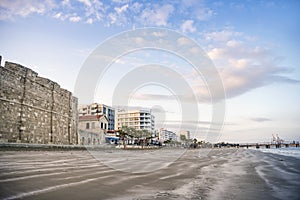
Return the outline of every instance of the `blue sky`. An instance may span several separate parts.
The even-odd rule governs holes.
[[[284,140],[300,140],[300,81],[299,53],[300,17],[300,2],[296,0],[280,1],[204,1],[196,0],[174,1],[129,1],[115,0],[111,1],[89,0],[69,0],[60,1],[48,0],[40,1],[36,0],[18,1],[0,0],[0,39],[2,60],[15,62],[31,68],[38,72],[40,76],[47,77],[57,82],[64,88],[74,92],[76,79],[84,62],[93,51],[108,38],[126,31],[148,27],[168,28],[196,41],[211,59],[218,70],[224,86],[227,98],[226,103],[225,121],[220,136],[220,141],[240,141],[245,142],[270,141],[272,134],[278,133]],[[110,69],[99,83],[94,100],[111,105],[114,88],[123,77],[136,66],[146,63],[158,63],[170,67],[180,73],[195,93],[205,98],[207,92],[203,91],[202,83],[189,66],[181,60],[171,55],[155,51],[140,51],[124,56],[111,65]],[[177,131],[176,122],[181,120],[181,109],[178,105],[178,100],[174,99],[171,91],[157,85],[148,85],[131,94],[130,105],[154,107],[164,111],[164,122],[157,122],[158,125]],[[197,120],[187,120],[183,127],[188,130],[191,124],[201,122],[198,126],[200,133],[192,133],[196,137],[205,139],[212,114],[210,103],[200,101],[198,105],[200,116]]]

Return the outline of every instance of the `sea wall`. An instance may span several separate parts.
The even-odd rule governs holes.
[[[78,99],[72,95],[72,93],[60,87],[60,85],[53,81],[39,76],[36,72],[19,64],[9,62],[5,62],[5,65],[0,67],[0,141],[5,142],[20,142],[24,143],[53,144],[77,144],[78,140],[78,135],[77,131],[78,125],[78,113],[77,109],[78,105]]]

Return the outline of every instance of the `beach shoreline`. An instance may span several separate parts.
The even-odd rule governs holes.
[[[176,149],[170,150],[158,150],[157,154],[169,164],[158,167],[152,159],[156,157],[156,151],[124,151],[129,154],[117,154],[113,151],[99,152],[99,157],[111,155],[112,160],[117,162],[98,159],[88,151],[0,151],[0,176],[1,188],[0,199],[108,199],[240,199],[299,199],[298,192],[300,185],[300,159],[292,157],[261,152],[256,150],[244,149],[207,149],[185,150],[176,154]],[[147,163],[152,163],[153,171],[146,167]],[[128,169],[144,169],[144,171],[128,171]],[[122,160],[116,160],[116,156],[121,156]],[[132,153],[141,155],[132,157]],[[158,160],[158,164],[164,160]],[[138,164],[134,163],[138,159]]]

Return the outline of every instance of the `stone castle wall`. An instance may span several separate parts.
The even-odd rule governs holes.
[[[78,105],[78,99],[72,96],[72,93],[64,89],[60,88],[60,85],[48,79],[38,76],[38,74],[30,69],[15,63],[5,62],[4,67],[0,66],[0,141],[5,142],[12,142],[35,143],[47,144],[51,143],[56,144],[77,144],[78,140],[78,135],[77,131],[78,125],[78,113],[77,109]]]

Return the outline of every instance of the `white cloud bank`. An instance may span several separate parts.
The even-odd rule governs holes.
[[[244,33],[227,29],[209,32],[197,33],[197,25],[200,21],[208,19],[213,16],[214,11],[206,7],[203,3],[196,0],[188,0],[179,2],[169,3],[163,2],[151,3],[135,1],[113,1],[105,4],[98,0],[78,0],[74,1],[66,0],[62,1],[46,0],[2,0],[0,3],[0,20],[12,20],[16,17],[26,17],[33,14],[50,16],[56,19],[69,21],[73,23],[83,23],[92,24],[96,22],[101,22],[108,26],[115,25],[120,26],[124,26],[129,24],[143,26],[157,26],[173,28],[180,30],[185,33],[194,33],[195,39],[204,41],[204,45],[208,55],[212,59],[219,70],[226,91],[227,97],[235,97],[256,88],[261,87],[276,82],[300,83],[297,81],[289,78],[283,75],[291,70],[288,67],[282,66],[279,58],[269,49],[256,44],[255,38]],[[204,99],[208,99],[209,95],[204,86],[199,85],[195,85],[195,89]],[[183,37],[174,42],[176,42],[181,45],[188,45]],[[180,23],[174,23],[178,21],[173,19],[188,19]],[[135,42],[143,43],[142,38]]]
[[[17,16],[26,17],[32,14],[38,14],[42,15],[46,13],[47,11],[52,9],[55,7],[55,3],[53,1],[49,0],[42,1],[36,0],[28,0],[24,1],[20,0],[1,0],[0,3],[0,20],[10,20],[14,18],[14,16]]]

